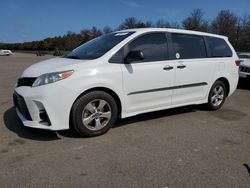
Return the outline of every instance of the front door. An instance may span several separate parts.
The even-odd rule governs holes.
[[[127,45],[127,52],[132,51],[140,51],[144,54],[144,59],[139,62],[133,62],[129,64],[122,64],[123,80],[123,85],[126,102],[126,111],[129,112],[143,111],[147,111],[159,108],[164,106],[171,105],[172,101],[172,88],[174,84],[175,71],[174,66],[174,61],[169,60],[168,48],[166,34],[157,32],[159,33],[150,33],[142,35],[135,39]]]

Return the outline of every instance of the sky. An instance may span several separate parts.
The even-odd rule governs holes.
[[[142,21],[150,21],[154,22],[161,19],[171,22],[176,22],[181,23],[182,20],[189,15],[191,11],[197,8],[201,8],[205,13],[205,18],[212,20],[221,9],[228,9],[238,15],[250,14],[250,0],[166,0],[94,0],[11,0],[0,0],[0,42],[10,43],[40,40],[49,37],[57,36],[66,34],[69,31],[78,32],[85,28],[90,28],[94,26],[101,28],[108,26],[115,28],[119,26],[119,24],[123,22],[125,18],[134,17]]]

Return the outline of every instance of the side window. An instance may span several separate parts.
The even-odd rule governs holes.
[[[225,40],[220,38],[212,37],[207,37],[207,40],[209,48],[211,52],[211,56],[214,57],[232,57],[232,52],[230,48],[227,44]]]
[[[168,58],[168,56],[167,39],[165,33],[150,33],[139,37],[132,41],[128,46],[128,51],[142,51],[144,56],[144,60],[142,62],[160,61],[169,59]]]
[[[201,58],[205,58],[207,57],[206,48],[203,36],[194,35],[182,34],[173,33],[171,34],[172,38],[174,57],[175,59],[177,52],[180,55],[178,59],[190,59]]]
[[[109,60],[110,63],[115,63],[119,64],[123,63],[123,60],[124,48],[122,48],[114,54]]]

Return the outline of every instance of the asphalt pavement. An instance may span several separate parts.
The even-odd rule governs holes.
[[[155,187],[159,188],[184,187],[250,187],[250,173],[247,169],[250,165],[250,80],[241,80],[235,93],[227,99],[222,109],[218,111],[207,111],[199,106],[190,106],[144,114],[118,121],[115,127],[106,134],[102,136],[91,138],[82,138],[71,131],[64,131],[54,132],[23,127],[15,112],[12,102],[12,93],[16,81],[26,67],[36,62],[53,57],[48,55],[39,57],[32,54],[22,54],[15,53],[12,57],[0,57],[0,187],[106,187],[137,187]]]

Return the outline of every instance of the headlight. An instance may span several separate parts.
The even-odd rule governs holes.
[[[56,82],[67,78],[72,75],[74,71],[72,70],[69,71],[57,72],[44,74],[38,77],[33,84],[32,87],[35,87],[48,84]]]

